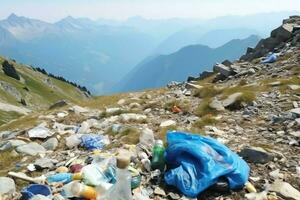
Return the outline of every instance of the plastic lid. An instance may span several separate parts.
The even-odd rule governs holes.
[[[121,156],[117,157],[117,167],[120,169],[124,169],[128,167],[130,163],[130,161],[129,157],[125,156]]]
[[[163,146],[163,141],[161,140],[156,140],[155,143],[155,145],[158,145]]]

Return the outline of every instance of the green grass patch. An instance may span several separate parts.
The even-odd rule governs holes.
[[[24,116],[19,118],[19,119],[12,121],[1,126],[0,127],[0,131],[14,130],[19,129],[25,129],[30,128],[38,124],[38,115],[27,115],[29,116]]]
[[[22,116],[21,114],[14,112],[7,112],[0,110],[0,126],[9,122],[12,120],[16,119]]]

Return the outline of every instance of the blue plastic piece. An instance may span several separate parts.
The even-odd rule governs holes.
[[[262,63],[266,64],[267,63],[273,63],[277,61],[277,55],[274,53],[272,53],[272,54],[267,57],[267,58],[262,61]]]
[[[86,134],[82,136],[81,139],[82,140],[81,145],[87,149],[88,150],[95,150],[99,149],[99,150],[103,149],[103,148],[105,145],[103,141],[104,140],[104,136],[100,135],[90,134]]]
[[[52,194],[51,189],[46,185],[34,184],[32,184],[25,188],[21,191],[22,197],[23,200],[28,200],[32,198],[34,196],[39,194],[45,196],[51,196]]]
[[[57,182],[68,183],[72,181],[73,179],[73,175],[70,173],[60,173],[47,177],[47,181],[50,183]]]
[[[228,180],[230,189],[237,189],[242,188],[248,179],[250,169],[246,162],[224,145],[219,143],[217,140],[207,137],[181,132],[167,132],[167,140],[168,146],[166,150],[165,156],[167,164],[169,170],[166,172],[164,177],[165,181],[168,185],[172,185],[176,187],[184,194],[189,197],[196,197],[203,191],[217,182],[220,177],[224,177]]]

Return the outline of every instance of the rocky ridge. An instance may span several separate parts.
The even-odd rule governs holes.
[[[100,97],[79,105],[68,105],[56,106],[52,109],[38,114],[32,114],[18,122],[5,125],[0,128],[0,155],[0,176],[7,176],[9,171],[22,172],[29,176],[34,177],[53,174],[58,168],[76,163],[88,164],[95,155],[115,155],[124,151],[131,156],[131,166],[138,170],[142,178],[140,187],[132,191],[135,199],[179,199],[190,199],[185,197],[178,191],[164,185],[158,172],[149,170],[149,159],[154,138],[165,140],[166,130],[180,130],[209,136],[215,138],[245,159],[248,163],[251,169],[249,181],[255,186],[255,190],[249,188],[236,191],[221,192],[212,189],[200,194],[197,199],[213,199],[217,200],[244,199],[254,200],[299,199],[300,181],[300,148],[299,143],[300,113],[300,46],[299,35],[298,31],[293,31],[289,39],[277,46],[278,59],[275,63],[262,64],[256,60],[248,61],[239,60],[233,63],[225,62],[214,67],[214,73],[204,79],[200,78],[189,82],[180,83],[172,82],[166,88],[136,93],[131,93],[108,97]],[[4,199],[18,199],[20,195],[19,191],[27,182],[0,177],[0,184],[7,186],[6,191],[0,187],[0,194],[4,194]],[[104,138],[106,142],[104,149],[100,152],[92,152],[81,146],[81,137],[90,134],[95,134]],[[296,26],[300,24],[300,17],[293,17],[283,22]],[[51,185],[53,191],[59,192],[62,185]],[[61,199],[60,194],[56,193],[52,199]],[[150,139],[145,143],[144,137]]]

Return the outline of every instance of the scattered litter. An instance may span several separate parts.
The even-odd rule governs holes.
[[[81,138],[81,146],[85,147],[88,150],[95,150],[99,149],[100,150],[106,145],[110,143],[109,140],[110,139],[106,136],[93,134],[84,134]]]
[[[276,53],[272,53],[266,57],[262,62],[264,64],[269,63],[273,63],[277,61],[277,57]]]

